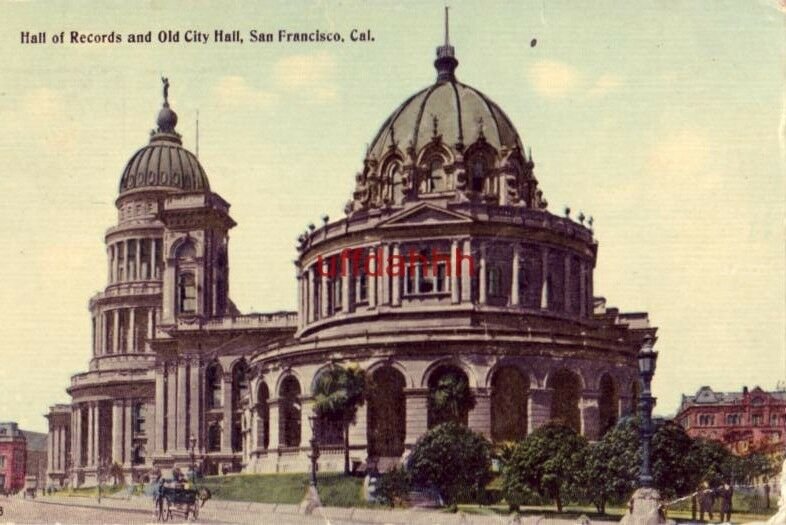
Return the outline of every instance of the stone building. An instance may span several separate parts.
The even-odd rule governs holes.
[[[18,427],[17,423],[11,422],[0,422],[0,493],[9,494],[14,493],[22,489],[25,483],[27,454],[26,447],[26,440],[24,434]]]
[[[774,452],[781,451],[786,444],[786,391],[767,392],[757,386],[750,390],[744,386],[741,392],[714,392],[710,386],[703,386],[693,395],[683,395],[679,411],[675,419],[691,437],[710,439],[723,442],[733,453],[743,455],[752,451]]]
[[[100,466],[118,462],[130,476],[141,477],[154,468],[188,467],[192,458],[208,473],[306,471],[314,388],[319,374],[331,365],[359,364],[375,384],[350,431],[351,454],[356,464],[385,467],[399,460],[426,430],[444,418],[429,406],[429,395],[447,375],[467,382],[475,396],[475,408],[462,415],[463,423],[496,441],[518,439],[552,419],[559,419],[593,440],[634,406],[638,382],[636,354],[644,337],[656,335],[645,313],[622,314],[594,295],[593,278],[598,246],[589,221],[551,214],[534,175],[534,161],[509,118],[487,95],[457,80],[455,50],[447,43],[437,49],[437,81],[406,99],[385,121],[368,148],[344,217],[300,234],[296,268],[297,312],[241,315],[230,300],[228,232],[234,225],[227,202],[211,190],[207,175],[176,131],[177,117],[165,98],[149,143],[133,155],[123,171],[117,201],[118,223],[107,231],[107,287],[90,300],[93,354],[88,371],[72,377],[70,407],[53,407],[50,430],[65,435],[68,473],[73,484],[93,484]],[[341,439],[333,421],[316,421],[323,471],[342,468]]]

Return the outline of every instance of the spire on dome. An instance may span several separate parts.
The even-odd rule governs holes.
[[[434,65],[437,70],[437,81],[439,82],[456,80],[454,72],[458,65],[458,61],[455,57],[455,51],[454,47],[450,45],[449,38],[449,7],[445,6],[445,40],[444,45],[437,47],[436,51],[437,55]]]

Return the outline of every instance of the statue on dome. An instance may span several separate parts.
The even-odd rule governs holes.
[[[168,106],[168,100],[169,82],[167,77],[162,76],[161,79],[163,84],[163,88],[164,106]]]

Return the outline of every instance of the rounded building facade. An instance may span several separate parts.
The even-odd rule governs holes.
[[[600,437],[620,417],[635,410],[638,387],[636,355],[645,338],[656,336],[645,313],[622,314],[594,294],[593,275],[599,248],[589,221],[552,214],[535,178],[533,157],[509,117],[487,95],[457,80],[455,51],[447,43],[437,49],[437,81],[406,99],[383,124],[369,145],[343,217],[300,234],[296,264],[297,312],[240,315],[229,298],[229,204],[212,191],[198,158],[183,147],[164,84],[164,104],[149,143],[132,155],[121,175],[117,225],[107,231],[108,285],[90,301],[94,337],[89,371],[72,377],[70,420],[53,430],[69,437],[68,458],[59,458],[59,480],[78,485],[94,483],[103,468],[116,463],[134,480],[195,462],[203,473],[307,471],[312,436],[321,446],[320,469],[342,470],[344,438],[338,421],[313,420],[314,393],[320,374],[334,366],[359,366],[373,385],[348,432],[354,468],[385,470],[400,462],[422,434],[447,419],[456,419],[497,443],[521,439],[548,421],[559,420],[592,440]],[[463,383],[475,402],[449,415],[432,400],[450,384]]]

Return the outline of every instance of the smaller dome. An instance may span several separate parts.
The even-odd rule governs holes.
[[[175,130],[178,119],[177,114],[168,106],[168,80],[163,79],[164,83],[164,104],[157,117],[158,128],[151,133],[150,143],[136,152],[127,163],[121,178],[119,190],[120,195],[134,190],[145,189],[167,189],[185,191],[209,191],[209,183],[205,172],[195,155],[183,147],[180,134]]]

